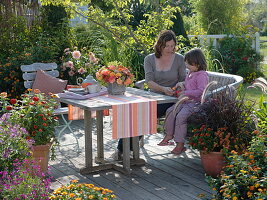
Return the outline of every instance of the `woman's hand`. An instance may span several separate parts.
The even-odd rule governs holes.
[[[184,82],[179,82],[175,85],[175,89],[178,90],[184,90],[185,89],[184,86]]]
[[[170,87],[163,87],[163,91],[166,95],[173,96],[174,92]]]

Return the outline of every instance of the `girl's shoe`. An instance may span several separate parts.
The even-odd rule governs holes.
[[[181,147],[175,147],[171,152],[172,154],[179,155],[186,151],[186,148],[185,147],[179,148]]]

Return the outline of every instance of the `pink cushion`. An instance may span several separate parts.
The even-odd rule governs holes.
[[[58,78],[53,77],[48,74],[47,74],[42,70],[38,70],[36,74],[35,80],[33,84],[32,89],[38,89],[43,93],[47,94],[51,92],[52,93],[56,94],[57,93],[61,93],[65,89],[67,84],[67,80],[63,80]]]

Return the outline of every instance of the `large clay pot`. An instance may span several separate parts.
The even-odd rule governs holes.
[[[36,145],[32,146],[33,157],[38,163],[40,167],[42,172],[46,173],[48,169],[49,154],[52,143],[49,143],[45,145]]]
[[[108,90],[108,94],[115,95],[123,95],[125,93],[126,89],[125,85],[120,85],[115,82],[116,83],[109,83],[107,88]]]
[[[225,160],[224,156],[222,152],[212,152],[206,153],[208,152],[201,151],[200,154],[202,165],[206,174],[214,178],[218,177],[218,176],[222,170],[222,169],[225,164]]]

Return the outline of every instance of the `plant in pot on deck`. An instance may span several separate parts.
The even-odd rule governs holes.
[[[52,144],[52,153],[51,157],[54,157],[54,146],[53,142],[56,143],[55,128],[58,124],[58,118],[52,114],[58,105],[58,103],[53,97],[44,95],[38,90],[34,90],[28,89],[29,94],[23,94],[20,100],[14,99],[8,99],[2,95],[1,99],[3,104],[2,111],[11,113],[9,120],[12,124],[16,124],[26,129],[29,135],[27,135],[27,139],[30,139],[34,141],[32,146],[33,156],[36,157],[40,157],[40,165],[43,165],[42,170],[46,173],[48,162],[48,154]],[[39,151],[43,155],[37,155]],[[46,151],[47,155],[43,153]]]
[[[203,101],[199,107],[199,111],[194,113],[189,117],[188,122],[194,126],[193,134],[189,139],[189,143],[193,149],[196,149],[200,151],[201,159],[205,172],[213,177],[218,176],[224,164],[224,154],[234,150],[237,152],[242,153],[247,147],[252,138],[252,131],[255,130],[255,125],[252,118],[253,106],[245,104],[243,97],[235,95],[235,90],[228,88],[225,90],[216,94],[211,94],[207,100]]]
[[[255,109],[254,113],[256,121],[257,130],[253,131],[253,138],[248,148],[243,154],[239,154],[235,151],[231,151],[231,154],[227,155],[226,158],[227,164],[224,168],[222,173],[218,178],[214,178],[208,177],[209,183],[212,188],[216,191],[213,198],[216,199],[248,199],[255,200],[253,199],[261,200],[266,199],[267,193],[267,183],[266,179],[267,167],[267,102],[264,102],[264,96],[260,96],[258,109]],[[266,95],[267,93],[267,82],[264,78],[259,78],[254,81],[253,86],[259,86]]]

